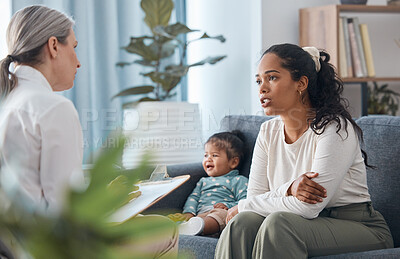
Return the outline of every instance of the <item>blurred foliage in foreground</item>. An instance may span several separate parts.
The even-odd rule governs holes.
[[[171,233],[176,226],[172,223],[152,217],[136,217],[120,224],[110,223],[109,218],[112,213],[124,203],[128,194],[134,190],[133,186],[140,179],[146,179],[151,172],[146,157],[138,168],[127,171],[119,171],[114,165],[120,159],[125,142],[123,138],[119,137],[115,147],[109,147],[102,152],[90,173],[90,182],[87,188],[82,189],[72,188],[68,192],[65,206],[59,214],[50,216],[37,210],[32,210],[27,201],[20,196],[8,196],[0,189],[0,232],[1,238],[8,246],[11,242],[17,258],[69,258],[123,259],[128,258],[151,258],[155,255],[141,253],[134,248],[138,243],[143,244],[143,239],[150,244],[160,238],[169,238],[166,233]],[[113,188],[106,188],[114,179]]]

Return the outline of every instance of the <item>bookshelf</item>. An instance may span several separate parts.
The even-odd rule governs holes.
[[[318,48],[325,49],[331,56],[331,62],[338,70],[339,74],[341,74],[340,66],[338,65],[340,56],[339,53],[339,17],[348,13],[364,13],[373,15],[381,13],[382,14],[389,13],[396,14],[400,14],[400,6],[392,6],[352,5],[328,5],[326,6],[322,6],[300,9],[299,14],[299,42],[300,46],[314,46]],[[380,76],[378,75],[374,77],[349,77],[343,78],[343,83],[356,84],[361,84],[362,115],[367,115],[367,83],[374,81],[400,81],[400,76]],[[372,38],[375,36],[371,35],[369,36]]]

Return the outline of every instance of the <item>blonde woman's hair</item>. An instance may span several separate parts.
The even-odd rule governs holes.
[[[8,56],[0,61],[0,98],[3,99],[13,90],[17,83],[17,78],[9,69],[11,63],[15,62],[19,64],[34,65],[42,63],[41,56],[43,47],[47,42],[50,37],[55,36],[61,44],[66,44],[67,39],[74,24],[73,19],[58,11],[41,5],[34,5],[22,9],[14,14],[9,23],[7,30],[7,37]]]

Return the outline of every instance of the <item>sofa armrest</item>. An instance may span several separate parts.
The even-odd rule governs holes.
[[[188,196],[190,195],[194,188],[196,184],[200,179],[202,177],[207,176],[202,166],[201,162],[196,163],[184,164],[171,165],[167,166],[167,171],[170,177],[174,177],[182,175],[190,175],[190,179],[181,186],[175,190],[158,202],[149,208],[146,213],[157,211],[157,213],[165,214],[175,212],[181,212]]]

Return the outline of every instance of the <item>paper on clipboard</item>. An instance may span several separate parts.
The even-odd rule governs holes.
[[[121,223],[135,216],[151,206],[166,196],[171,192],[176,189],[184,183],[190,178],[190,175],[184,175],[165,180],[153,182],[147,182],[142,184],[138,184],[141,195],[120,208],[116,212],[111,215],[110,222]]]

